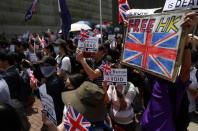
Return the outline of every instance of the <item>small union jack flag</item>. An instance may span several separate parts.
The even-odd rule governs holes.
[[[85,30],[82,29],[80,33],[80,40],[83,41],[84,41],[89,38],[89,32]]]
[[[36,7],[37,7],[38,0],[33,0],[30,6],[25,15],[25,21],[30,20],[32,17],[33,13],[37,12],[36,11]]]
[[[177,33],[158,33],[147,32],[143,33],[129,33],[124,46],[123,61],[124,62],[130,64],[128,65],[133,65],[144,69],[145,70],[150,71],[171,79],[173,76],[174,68],[177,55],[178,42],[177,42],[179,38]]]
[[[68,105],[67,110],[68,111],[64,112],[64,125],[66,130],[69,131],[89,131],[90,128],[91,130],[91,123],[87,120],[85,119],[83,115],[77,112],[72,106]]]
[[[93,31],[94,35],[93,34],[94,37],[99,34],[100,34],[100,33],[99,29],[95,28]]]
[[[127,20],[126,14],[126,10],[127,12],[130,8],[130,7],[127,0],[119,0],[119,23],[120,23]]]
[[[111,66],[108,64],[104,64],[103,67],[103,71],[105,74],[109,74],[107,73],[111,72]]]

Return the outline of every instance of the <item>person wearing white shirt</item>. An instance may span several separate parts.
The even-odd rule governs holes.
[[[116,126],[125,130],[134,130],[135,127],[133,119],[135,115],[134,110],[132,106],[133,101],[138,91],[138,89],[130,82],[128,82],[126,87],[122,86],[124,85],[119,85],[113,86],[115,85],[110,85],[107,91],[107,93],[110,105],[110,116],[112,120],[114,128]]]

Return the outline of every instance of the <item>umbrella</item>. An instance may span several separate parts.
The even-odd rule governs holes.
[[[77,23],[73,23],[72,25],[71,23],[71,28],[70,32],[81,31],[81,29],[85,30],[89,30],[92,28],[86,24]]]

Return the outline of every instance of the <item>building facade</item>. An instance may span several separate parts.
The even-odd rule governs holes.
[[[60,28],[60,19],[58,9],[58,0],[39,0],[36,13],[34,14],[33,15],[32,19],[26,22],[25,21],[25,14],[27,10],[31,4],[32,0],[1,0],[0,5],[0,33],[4,33],[7,35],[21,34],[27,31],[36,32],[42,32],[48,30],[46,29],[57,30]],[[80,20],[88,20],[95,23],[99,23],[99,0],[67,0],[68,6],[71,13],[73,23]],[[102,4],[103,18],[104,21],[112,21],[112,0],[102,0]]]

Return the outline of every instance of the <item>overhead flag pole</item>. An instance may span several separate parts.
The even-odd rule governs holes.
[[[100,27],[101,39],[101,45],[103,42],[102,33],[103,35],[102,30],[102,4],[101,0],[99,0],[100,10]]]

